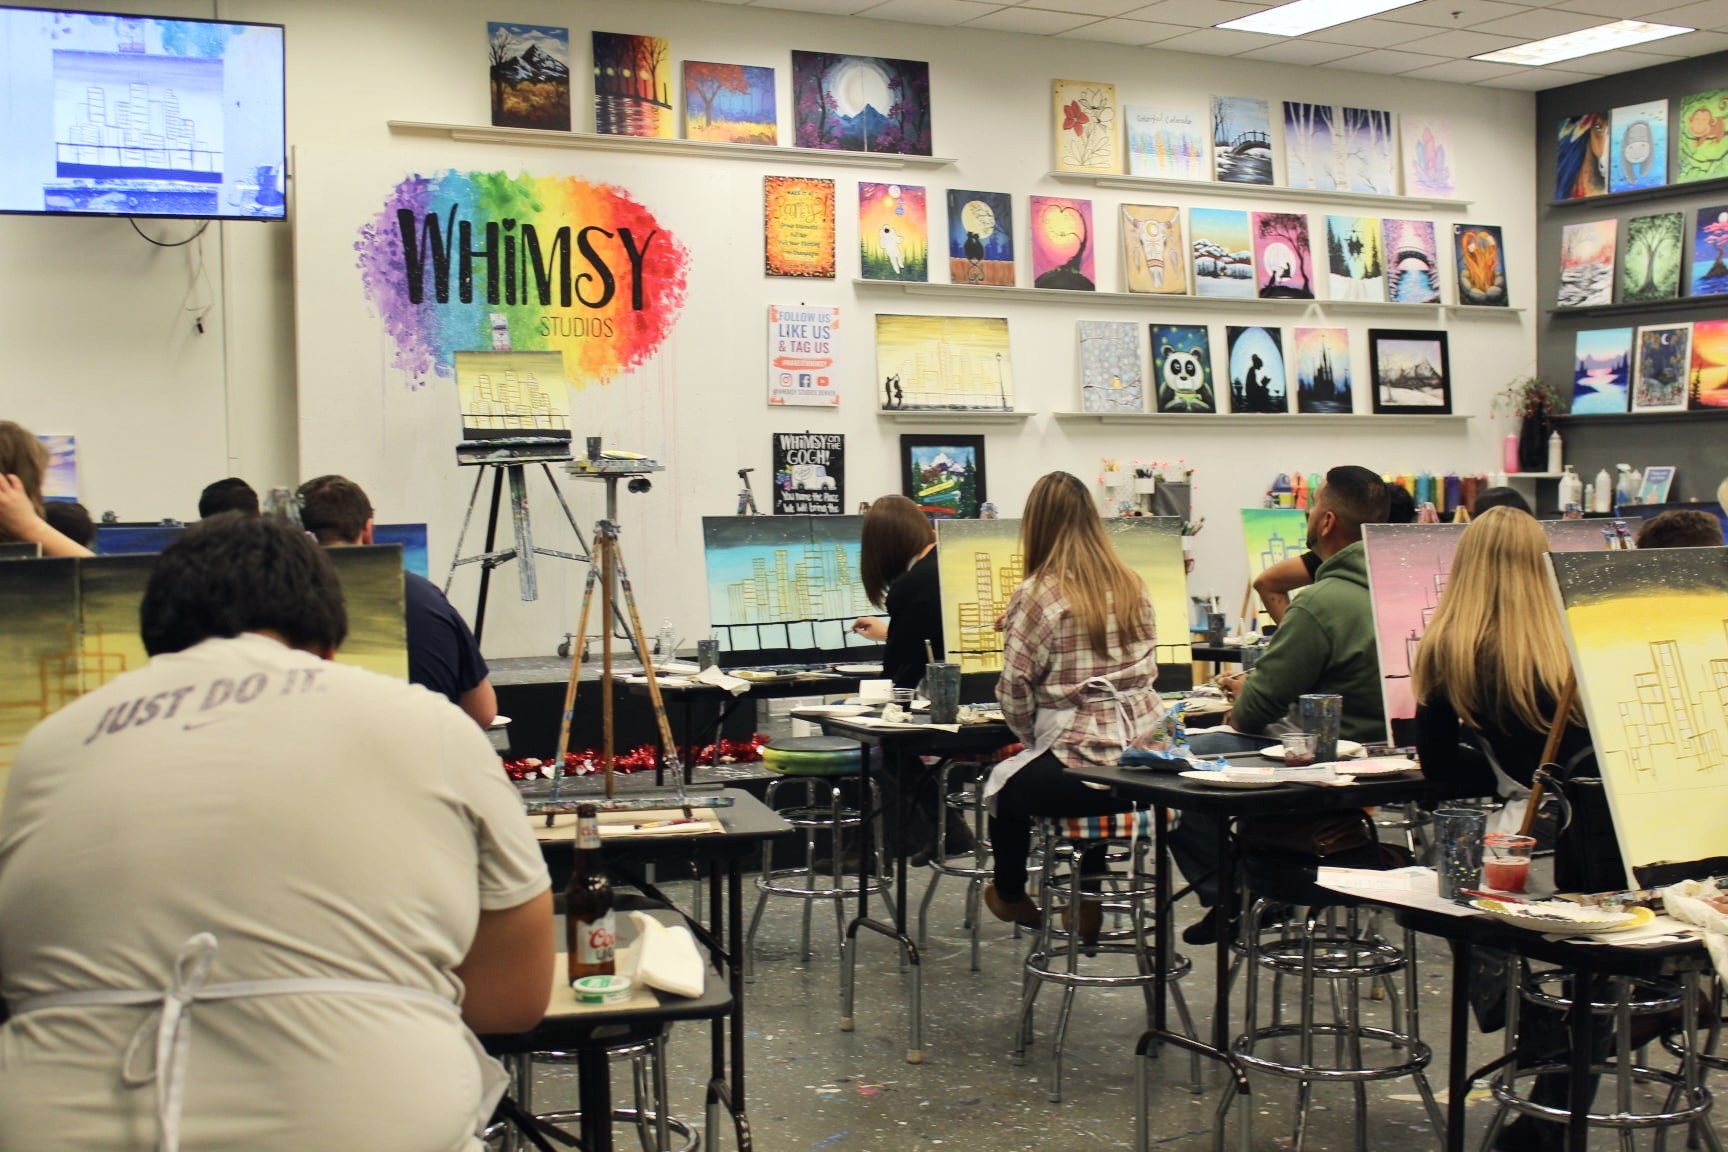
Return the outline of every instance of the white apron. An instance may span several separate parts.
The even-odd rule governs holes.
[[[177,1152],[191,1034],[191,1006],[195,1003],[271,996],[300,995],[368,996],[405,1000],[439,1007],[453,1018],[477,1059],[481,1070],[482,1097],[475,1121],[476,1136],[484,1129],[509,1082],[501,1066],[485,1052],[475,1035],[461,1022],[458,1005],[428,991],[385,982],[347,979],[281,978],[207,985],[219,945],[212,934],[200,932],[188,939],[175,959],[172,985],[157,991],[107,989],[53,993],[27,998],[9,1006],[13,1017],[48,1009],[102,1006],[154,1006],[156,1010],[141,1022],[127,1047],[122,1066],[123,1083],[134,1088],[154,1083],[159,1131],[158,1152]],[[147,1043],[154,1041],[153,1062],[140,1071],[134,1064]]]
[[[1033,740],[1018,753],[994,765],[986,782],[985,799],[987,810],[992,816],[996,814],[996,797],[1009,780],[1034,759],[1050,751],[1077,714],[1077,707],[1058,709],[1041,709],[1035,712]],[[1081,690],[1102,693],[1112,701],[1119,729],[1121,747],[1126,749],[1131,737],[1127,701],[1156,689],[1150,684],[1122,692],[1109,677],[1093,677],[1081,683]]]

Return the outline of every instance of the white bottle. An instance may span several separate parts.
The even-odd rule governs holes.
[[[1558,496],[1561,512],[1566,512],[1574,505],[1582,506],[1583,498],[1583,483],[1572,465],[1564,465],[1563,473],[1558,486]]]
[[[669,618],[663,618],[663,622],[657,635],[657,651],[659,655],[668,660],[673,658],[674,654],[672,650],[676,642],[676,632],[672,622]]]
[[[1580,506],[1580,511],[1590,511],[1594,510],[1595,484],[1585,484],[1583,488],[1583,499]]]
[[[1614,492],[1613,480],[1604,466],[1596,476],[1591,510],[1595,512],[1611,512]]]
[[[1562,471],[1563,450],[1563,441],[1559,432],[1555,429],[1547,440],[1547,472],[1552,473],[1558,473]]]

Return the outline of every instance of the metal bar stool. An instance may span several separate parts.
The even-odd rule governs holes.
[[[921,947],[927,943],[928,915],[941,879],[948,875],[964,880],[967,886],[963,907],[963,926],[970,931],[971,952],[970,971],[980,972],[981,928],[979,913],[982,889],[993,874],[990,864],[991,847],[987,833],[987,820],[981,784],[991,766],[973,761],[943,760],[937,771],[937,795],[940,802],[937,824],[937,851],[929,862],[931,875],[919,908],[917,938]],[[972,827],[974,847],[970,863],[949,863],[946,813],[951,810],[960,813]],[[956,773],[967,773],[971,776],[959,791],[950,792],[950,785]]]
[[[1591,1061],[1590,1074],[1611,1077],[1614,1085],[1614,1110],[1586,1113],[1586,1125],[1618,1132],[1622,1152],[1631,1152],[1637,1130],[1657,1129],[1657,1147],[1661,1148],[1667,1127],[1685,1126],[1713,1152],[1721,1152],[1722,1145],[1708,1117],[1713,1098],[1703,1082],[1704,1065],[1691,1042],[1697,1035],[1698,973],[1688,971],[1677,981],[1618,976],[1608,977],[1612,997],[1585,996],[1592,1016],[1612,1018],[1616,1049],[1611,1060]],[[1574,1004],[1573,994],[1563,983],[1574,975],[1561,968],[1527,974],[1522,959],[1514,954],[1508,968],[1506,1046],[1490,1091],[1499,1105],[1487,1128],[1482,1148],[1491,1148],[1509,1111],[1565,1125],[1574,1117],[1569,1109],[1540,1104],[1520,1091],[1519,1081],[1548,1073],[1570,1073],[1572,1065],[1564,1060],[1519,1066],[1515,1050],[1521,1004],[1528,1002],[1569,1014]],[[1682,1017],[1681,1066],[1676,1073],[1637,1063],[1633,1049],[1633,1019],[1670,1013],[1678,1009]],[[1661,1111],[1639,1112],[1633,1109],[1633,1084],[1656,1084],[1668,1088]]]
[[[1039,885],[1040,923],[1024,965],[1022,1001],[1013,1060],[1022,1064],[1032,1036],[1036,998],[1045,982],[1062,988],[1061,1004],[1051,1038],[1052,1063],[1049,1098],[1052,1103],[1061,1101],[1063,1045],[1076,990],[1083,987],[1140,987],[1145,998],[1148,1028],[1153,1020],[1157,964],[1165,963],[1165,974],[1186,1036],[1198,1037],[1179,982],[1193,968],[1188,958],[1174,953],[1167,959],[1157,956],[1154,935],[1157,889],[1150,863],[1154,813],[1150,809],[1112,815],[1047,819],[1039,821],[1043,861]],[[1082,856],[1103,841],[1127,843],[1117,862],[1127,865],[1091,875],[1083,873]],[[1089,957],[1114,954],[1134,956],[1134,973],[1081,972],[1082,951]],[[1098,900],[1106,922],[1095,943],[1082,940],[1083,907]],[[1191,1048],[1191,1077],[1198,1092],[1200,1078],[1200,1056]],[[1066,926],[1059,926],[1055,912],[1059,905],[1065,913]],[[1096,895],[1085,890],[1095,882],[1102,889]]]
[[[625,1123],[635,1128],[642,1152],[699,1152],[702,1137],[691,1123],[667,1113],[667,1076],[665,1066],[665,1032],[643,1039],[633,1039],[608,1049],[606,1055],[612,1062],[627,1061],[631,1064],[635,1108],[614,1107],[611,1114],[613,1124]],[[554,1051],[503,1054],[499,1057],[511,1079],[510,1096],[527,1112],[540,1121],[557,1126],[579,1123],[583,1114],[578,1110],[535,1113],[532,1103],[536,1065],[574,1066],[580,1061],[577,1053]],[[499,1137],[501,1152],[514,1152],[523,1146],[520,1134],[500,1123],[490,1126],[483,1136],[489,1141]],[[671,1142],[675,1133],[679,1142]]]
[[[859,896],[861,886],[847,873],[841,848],[844,829],[859,829],[865,817],[858,807],[845,805],[842,784],[856,779],[863,769],[863,746],[855,740],[822,736],[776,740],[762,749],[764,767],[781,774],[766,790],[765,803],[804,835],[804,860],[801,866],[774,869],[771,861],[772,844],[763,844],[761,872],[755,884],[760,894],[747,932],[744,966],[746,980],[754,981],[754,940],[771,896],[793,897],[802,900],[801,960],[811,961],[812,914],[815,902],[828,901],[834,909],[838,944],[843,951],[846,920],[844,903]],[[886,871],[878,848],[875,877],[867,882],[867,891],[887,898]],[[817,870],[818,837],[825,832],[830,835],[831,861],[827,875]],[[784,786],[802,789],[802,803],[780,810],[776,803]]]

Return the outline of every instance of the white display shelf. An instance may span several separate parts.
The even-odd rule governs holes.
[[[1375,426],[1428,424],[1437,425],[1464,424],[1473,418],[1467,414],[1444,414],[1428,415],[1355,413],[1341,414],[1248,413],[1213,414],[1173,413],[1108,413],[1056,412],[1054,418],[1063,423],[1092,422],[1107,424],[1165,423],[1170,424],[1224,424],[1242,426],[1336,424],[1355,425],[1370,428]]]
[[[878,410],[877,416],[890,422],[927,424],[932,423],[1012,424],[1026,422],[1034,413],[1026,411],[971,410]]]
[[[1559,479],[1564,476],[1565,472],[1515,472],[1507,474],[1508,479],[1547,480]]]
[[[1075,305],[1108,306],[1131,305],[1141,307],[1210,308],[1297,312],[1304,311],[1313,301],[1105,292],[946,283],[924,283],[854,279],[854,287],[865,290],[899,292],[903,294],[1000,300],[1034,300]]]
[[[1342,314],[1399,315],[1414,317],[1420,315],[1437,316],[1444,306],[1437,303],[1407,303],[1375,301],[1324,300],[1315,302],[1324,311]]]
[[[1271,185],[1253,185],[1213,181],[1203,181],[1110,174],[1067,172],[1049,172],[1047,178],[1062,183],[1083,184],[1105,189],[1181,193],[1204,196],[1227,197],[1257,201],[1284,200],[1395,208],[1428,209],[1440,211],[1465,211],[1472,206],[1472,201],[1453,199],[1403,196],[1301,188]]]
[[[957,163],[953,158],[740,144],[675,138],[645,138],[593,133],[390,120],[386,124],[393,134],[446,137],[456,142],[679,155],[709,158],[888,169],[945,167]]]

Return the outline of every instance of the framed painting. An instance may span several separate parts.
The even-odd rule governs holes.
[[[1447,333],[1443,331],[1369,329],[1368,336],[1373,408],[1374,414],[1437,415],[1451,413],[1451,391]]]
[[[976,519],[986,498],[985,438],[981,435],[903,434],[900,438],[900,471],[903,494],[914,501],[933,519]]]

